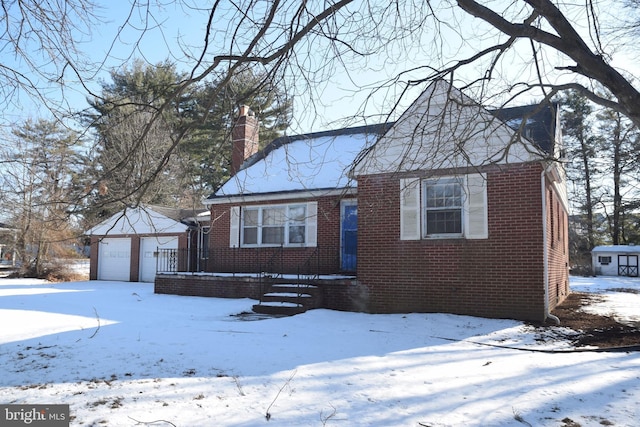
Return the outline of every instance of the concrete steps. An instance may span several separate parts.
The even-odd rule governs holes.
[[[310,309],[321,307],[322,294],[320,289],[316,286],[306,284],[288,283],[286,284],[274,284],[269,287],[268,291],[264,293],[259,304],[253,305],[253,311],[257,313],[276,315],[293,315],[302,313]]]

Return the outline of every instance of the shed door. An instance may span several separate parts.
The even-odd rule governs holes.
[[[97,276],[98,280],[130,281],[131,255],[131,238],[104,238],[99,242],[98,257],[98,272]]]
[[[154,282],[156,271],[157,249],[178,249],[178,237],[174,236],[162,236],[160,237],[141,237],[140,242],[139,282]]]
[[[638,277],[639,274],[638,269],[638,255],[618,255],[618,276]]]
[[[355,201],[343,201],[341,205],[341,269],[347,271],[356,271],[357,240],[357,205]]]

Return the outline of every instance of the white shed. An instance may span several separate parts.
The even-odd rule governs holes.
[[[592,254],[592,263],[594,275],[615,276],[639,277],[639,266],[640,246],[632,245],[604,245],[594,247],[591,252]]]
[[[160,213],[148,207],[137,207],[120,212],[85,233],[91,237],[90,278],[101,280],[154,282],[156,270],[156,260],[158,249],[178,249],[181,245],[181,241],[186,243],[189,226],[183,223]]]

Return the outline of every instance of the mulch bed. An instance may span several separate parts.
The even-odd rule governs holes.
[[[600,296],[596,294],[573,292],[558,306],[551,312],[560,319],[560,326],[568,328],[580,333],[573,343],[578,346],[594,346],[602,348],[631,346],[640,345],[640,328],[619,323],[612,317],[587,313],[579,309],[585,306],[597,301]]]

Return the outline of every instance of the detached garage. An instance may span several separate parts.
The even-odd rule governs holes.
[[[597,246],[592,249],[592,263],[594,270],[594,275],[639,277],[639,268],[640,246],[632,245],[610,245],[608,246]]]
[[[159,208],[139,207],[138,208],[126,209],[86,232],[91,238],[90,279],[95,280],[130,281],[153,282],[155,278],[158,249],[178,249],[187,247],[190,227],[185,223],[158,212]]]

